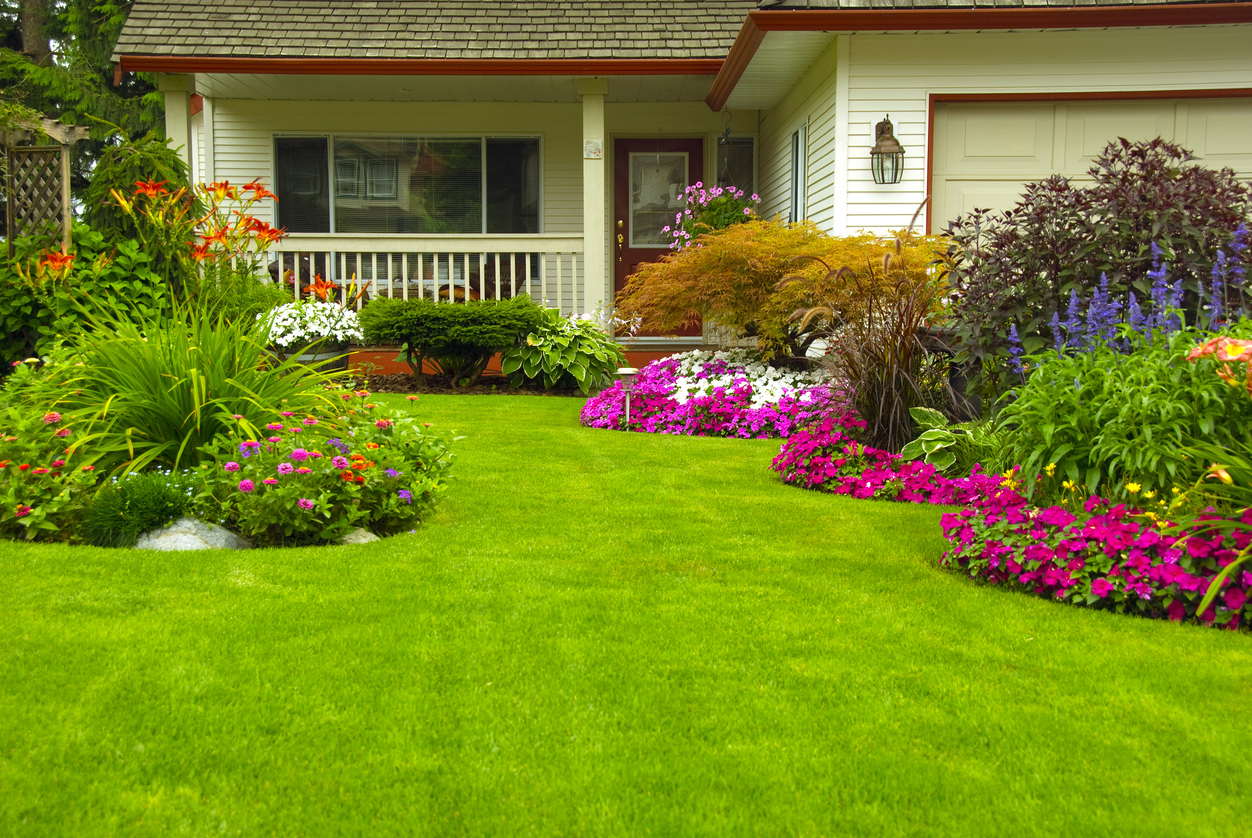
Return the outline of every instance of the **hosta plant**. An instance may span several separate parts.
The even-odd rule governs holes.
[[[595,314],[562,316],[558,309],[545,309],[543,326],[527,336],[524,345],[506,350],[501,357],[501,368],[515,389],[528,382],[538,383],[546,389],[577,387],[585,394],[594,389],[602,389],[612,384],[615,370],[626,365],[626,359],[619,344],[608,334]]]

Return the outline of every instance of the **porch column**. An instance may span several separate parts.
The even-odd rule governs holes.
[[[582,102],[583,126],[583,164],[584,312],[590,312],[604,305],[608,293],[609,281],[606,251],[607,241],[605,124],[604,99],[608,89],[608,80],[599,78],[579,78],[577,83]]]
[[[172,148],[176,149],[190,170],[193,164],[191,159],[190,98],[194,90],[194,79],[187,75],[171,75],[163,74],[158,77],[158,89],[163,93],[165,102],[165,131]],[[191,178],[194,180],[194,168]]]

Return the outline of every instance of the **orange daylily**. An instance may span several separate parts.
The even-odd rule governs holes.
[[[220,201],[227,199],[235,200],[238,196],[237,188],[231,186],[228,180],[212,183],[203,188],[208,192],[212,192],[216,200]]]
[[[54,271],[61,271],[69,268],[72,264],[75,258],[75,254],[66,254],[54,251],[49,251],[40,262],[41,265]]]
[[[168,191],[164,187],[167,181],[156,182],[151,179],[147,181],[135,181],[135,196],[142,195],[149,198],[155,198],[163,194],[168,194]]]
[[[253,200],[261,200],[267,198],[278,198],[275,194],[269,191],[263,186],[259,180],[255,180],[243,186],[243,189],[253,191]]]
[[[266,245],[273,243],[286,235],[285,228],[275,228],[269,224],[253,217],[249,217],[247,224],[247,229],[254,234],[259,244]]]
[[[337,291],[337,287],[334,283],[324,280],[320,274],[316,274],[314,282],[306,287],[309,292],[324,301],[329,301]]]
[[[222,228],[203,235],[205,244],[210,244],[215,243],[225,246],[227,243],[228,234],[226,229]]]
[[[197,261],[201,261],[214,258],[214,254],[211,252],[209,242],[200,245],[194,246],[191,253],[192,258]]]

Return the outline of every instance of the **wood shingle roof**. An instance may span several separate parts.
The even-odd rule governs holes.
[[[320,0],[316,4],[302,0],[135,0],[114,52],[115,56],[136,55],[253,58],[434,59],[723,59],[748,13],[759,5],[754,0],[583,0]]]

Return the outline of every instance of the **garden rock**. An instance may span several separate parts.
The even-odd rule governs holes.
[[[352,544],[362,544],[374,542],[381,540],[378,536],[360,527],[357,527],[341,539],[340,543],[347,545]]]
[[[136,548],[160,551],[220,549],[249,549],[254,545],[239,536],[221,527],[191,517],[181,517],[166,527],[141,534],[136,543]]]

